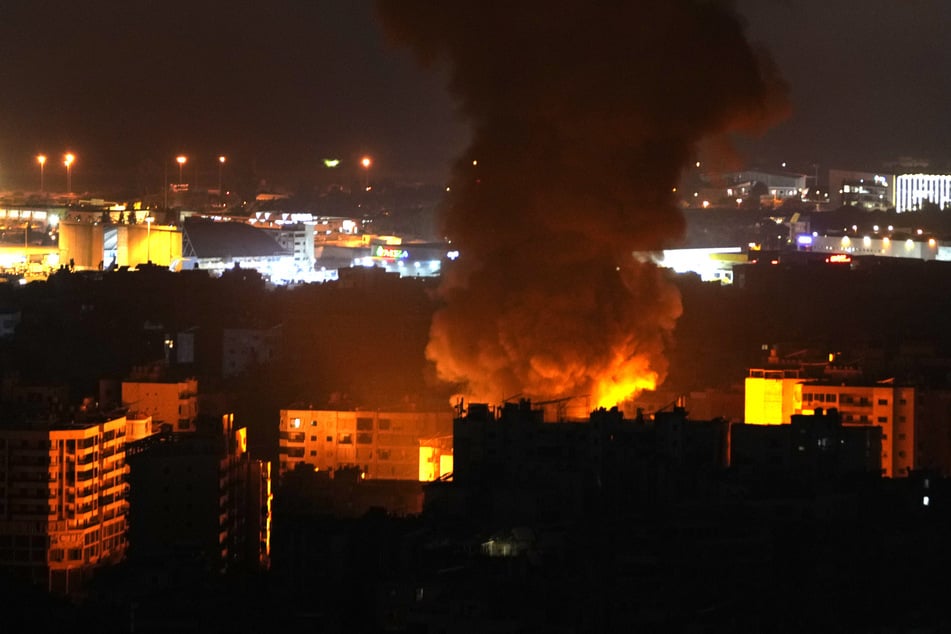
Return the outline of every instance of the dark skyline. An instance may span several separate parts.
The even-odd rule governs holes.
[[[468,133],[437,69],[420,70],[406,50],[386,43],[371,0],[253,1],[238,4],[96,0],[84,3],[34,2],[7,3],[0,11],[0,76],[5,95],[0,106],[0,190],[38,186],[37,153],[50,155],[45,174],[49,189],[66,184],[60,157],[68,149],[79,155],[73,174],[75,190],[120,181],[133,188],[139,179],[180,152],[190,156],[190,168],[212,175],[217,154],[233,156],[233,167],[291,187],[320,169],[320,159],[331,155],[351,162],[364,153],[375,156],[374,171],[380,176],[438,181],[448,174],[452,160],[464,149]],[[951,81],[943,70],[951,66],[951,54],[943,44],[940,29],[951,21],[951,5],[940,0],[821,2],[817,0],[738,0],[735,7],[747,22],[749,39],[767,48],[790,87],[792,114],[758,141],[740,144],[750,161],[870,167],[905,155],[933,160],[936,167],[947,164],[951,122],[941,111],[951,94]]]

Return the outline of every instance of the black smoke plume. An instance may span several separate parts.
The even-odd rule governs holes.
[[[411,48],[424,63],[448,63],[450,88],[472,127],[472,143],[455,166],[442,227],[461,256],[445,275],[440,291],[444,305],[434,318],[427,353],[442,378],[459,383],[464,395],[493,402],[516,393],[537,399],[591,395],[590,405],[610,405],[663,381],[667,368],[664,351],[682,308],[678,292],[652,264],[634,261],[632,251],[658,250],[676,244],[685,227],[672,193],[682,169],[703,141],[757,128],[775,115],[783,94],[764,59],[746,40],[741,23],[725,3],[699,0],[517,0],[509,3],[486,0],[379,0],[376,6],[391,37]]]

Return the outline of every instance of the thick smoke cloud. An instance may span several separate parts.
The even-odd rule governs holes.
[[[590,406],[614,404],[636,390],[662,381],[666,371],[664,351],[681,311],[679,293],[653,265],[634,261],[632,251],[658,250],[676,243],[685,229],[672,193],[686,162],[695,156],[701,141],[755,128],[771,118],[782,98],[762,59],[745,40],[741,24],[723,3],[697,0],[595,0],[494,2],[483,0],[378,0],[378,10],[392,38],[411,47],[424,63],[448,63],[453,93],[472,126],[472,144],[457,162],[443,220],[444,231],[462,255],[446,274],[440,290],[444,305],[434,318],[427,352],[443,379],[459,383],[470,398],[492,402],[517,394],[541,399],[591,395]]]

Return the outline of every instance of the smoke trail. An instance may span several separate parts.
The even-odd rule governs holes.
[[[440,289],[444,305],[434,318],[427,353],[442,378],[462,384],[469,397],[492,402],[514,393],[547,398],[592,394],[594,405],[610,405],[662,381],[667,369],[663,351],[682,309],[678,292],[653,265],[633,262],[632,251],[660,249],[675,243],[685,229],[671,194],[683,167],[701,140],[761,124],[773,113],[777,93],[759,55],[747,44],[739,21],[722,3],[699,0],[594,0],[497,2],[470,0],[434,3],[423,0],[379,0],[377,6],[390,35],[413,48],[423,62],[448,61],[452,90],[473,127],[472,144],[456,164],[442,227],[462,255],[446,274]]]

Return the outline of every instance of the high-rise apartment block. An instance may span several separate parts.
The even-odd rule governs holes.
[[[269,565],[271,507],[270,462],[251,459],[247,447],[247,428],[235,428],[233,415],[226,414],[215,428],[202,428],[194,432],[163,432],[129,444],[130,484],[130,560],[158,562],[165,568],[185,562],[200,562],[209,569],[225,572],[236,566],[263,569]]]
[[[122,416],[57,425],[6,425],[0,428],[0,567],[17,577],[29,580],[58,593],[69,593],[81,586],[98,565],[120,561],[125,556],[128,503],[125,460],[126,418]]]

